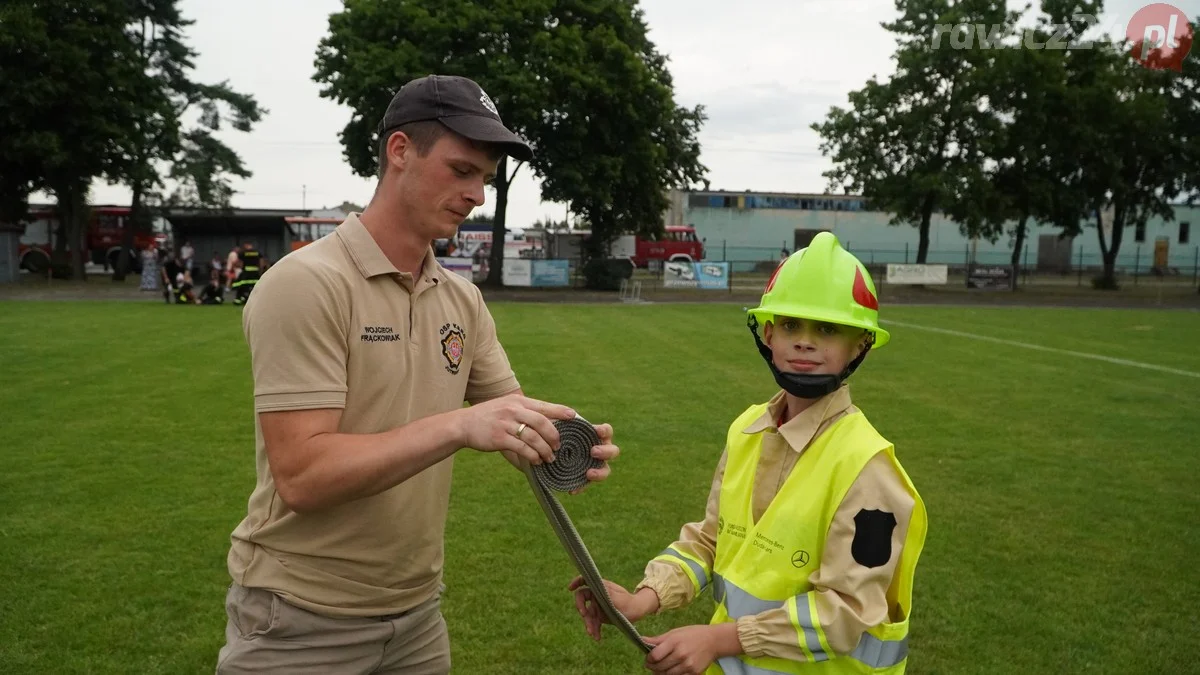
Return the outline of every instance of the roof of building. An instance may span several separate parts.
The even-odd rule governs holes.
[[[250,208],[204,209],[192,208],[188,209],[172,209],[162,215],[168,221],[176,232],[185,231],[198,233],[221,234],[261,232],[277,233],[287,226],[287,217],[307,217],[311,211],[304,209],[254,209]]]

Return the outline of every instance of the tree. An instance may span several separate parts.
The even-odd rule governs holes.
[[[234,91],[226,82],[207,84],[194,82],[190,76],[196,54],[183,40],[183,30],[195,22],[183,18],[175,0],[142,0],[125,31],[137,54],[136,64],[146,83],[138,91],[139,114],[132,132],[120,178],[131,188],[131,227],[125,227],[121,257],[114,266],[114,280],[121,281],[126,274],[135,231],[147,231],[152,216],[148,201],[162,205],[215,208],[228,207],[233,194],[228,177],[251,177],[238,155],[214,134],[227,125],[241,132],[249,132],[265,113],[251,96]],[[177,184],[172,194],[165,197],[158,192],[167,176]],[[185,120],[192,109],[199,112],[195,125],[188,129]]]
[[[46,190],[54,194],[59,204],[61,231],[55,246],[55,267],[61,271],[68,268],[75,278],[84,278],[88,188],[95,177],[119,175],[123,150],[137,115],[139,75],[130,65],[135,57],[123,31],[129,17],[129,4],[120,0],[65,0],[53,3],[19,0],[0,5],[0,104],[0,120],[7,132],[0,134],[0,188],[6,195],[4,208],[8,215],[24,213],[26,196],[32,191]],[[66,248],[70,249],[69,266],[65,261]]]
[[[86,252],[87,193],[94,179],[125,183],[133,190],[132,221],[148,228],[144,202],[161,183],[162,164],[169,164],[171,176],[182,183],[185,192],[206,205],[227,203],[230,192],[224,174],[249,175],[231,150],[212,135],[225,123],[246,131],[262,114],[251,98],[232,91],[224,84],[202,86],[187,79],[194,53],[182,43],[180,31],[191,23],[181,18],[174,0],[112,0],[45,2],[21,0],[0,5],[0,103],[0,120],[11,133],[0,135],[0,191],[5,195],[2,207],[6,219],[22,216],[29,192],[45,189],[56,196],[63,233],[56,241],[58,263],[69,247],[73,276],[83,278]],[[115,267],[116,279],[124,278],[134,228],[126,228],[122,257]],[[194,106],[200,110],[196,127],[183,131],[185,113]],[[232,108],[232,115],[222,115],[220,103]]]
[[[897,36],[896,73],[886,82],[872,77],[863,88],[849,94],[849,108],[833,107],[825,120],[811,126],[822,137],[821,151],[832,158],[834,167],[823,174],[829,181],[830,189],[860,193],[875,206],[892,213],[891,225],[915,225],[919,234],[917,264],[927,262],[930,223],[934,211],[966,213],[974,226],[982,226],[979,208],[989,202],[989,195],[970,192],[981,183],[970,178],[983,170],[984,159],[980,139],[996,133],[997,119],[987,108],[984,74],[991,68],[998,52],[990,43],[1005,36],[980,32],[977,28],[1013,24],[1018,14],[1007,11],[1002,0],[896,0],[899,19],[882,25]]]
[[[422,0],[400,3],[383,0],[347,0],[344,10],[330,16],[330,32],[317,49],[315,81],[323,84],[322,95],[349,106],[354,111],[341,136],[347,159],[354,172],[367,177],[377,172],[378,140],[374,130],[397,86],[428,73],[470,76],[494,99],[506,123],[536,148],[531,170],[542,179],[542,198],[570,203],[574,212],[595,211],[597,242],[616,238],[611,228],[660,227],[666,189],[674,182],[695,180],[702,170],[694,137],[701,110],[686,111],[673,105],[664,62],[646,38],[646,27],[634,0],[501,0],[485,4],[462,0]],[[508,158],[501,160],[495,185],[493,241],[504,241],[508,189],[524,164],[510,168]],[[500,284],[503,249],[494,245],[487,284]],[[602,211],[614,216],[600,219]]]
[[[585,275],[591,287],[610,288],[617,286],[610,266],[604,262],[610,245],[622,232],[655,238],[662,233],[662,214],[668,207],[667,187],[686,187],[703,179],[705,169],[699,160],[698,132],[704,121],[703,109],[678,107],[673,100],[673,84],[665,59],[648,39],[640,10],[633,9],[633,2],[567,2],[558,16],[556,50],[548,60],[551,101],[556,102],[552,114],[558,121],[542,151],[554,171],[547,174],[542,193],[553,201],[565,201],[591,225],[591,235],[585,240]],[[590,87],[578,86],[580,81],[596,83]]]
[[[973,234],[996,242],[1009,222],[1015,223],[1010,232],[1014,239],[1010,265],[1018,266],[1030,223],[1056,221],[1061,178],[1053,164],[1050,149],[1060,140],[1060,127],[1070,119],[1066,83],[1066,50],[1079,47],[1088,23],[1079,17],[1098,14],[1098,4],[1087,0],[1048,0],[1042,4],[1043,13],[1036,26],[1018,37],[1023,48],[998,49],[990,68],[978,74],[980,89],[986,93],[987,108],[999,123],[979,140],[986,167],[966,172],[962,179],[970,185],[962,191],[971,197],[951,208],[951,216]]]
[[[1194,78],[1178,78],[1170,71],[1147,68],[1129,58],[1127,45],[1105,41],[1096,43],[1094,49],[1069,52],[1067,60],[1071,104],[1079,122],[1061,130],[1059,142],[1050,151],[1064,178],[1059,199],[1060,223],[1066,234],[1080,234],[1084,223],[1094,218],[1103,264],[1103,274],[1094,281],[1097,288],[1117,289],[1115,266],[1126,226],[1143,227],[1151,216],[1173,219],[1172,201],[1195,188],[1196,111],[1200,104]],[[1109,223],[1103,222],[1105,213],[1112,213]]]

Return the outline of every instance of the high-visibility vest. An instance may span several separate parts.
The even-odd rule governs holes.
[[[243,272],[259,272],[259,259],[260,257],[258,251],[254,249],[247,249],[241,253],[244,263]]]
[[[237,281],[231,285],[235,288],[245,286],[254,286],[260,278],[260,253],[255,249],[245,249],[238,254],[243,263],[242,272]]]
[[[787,673],[796,675],[901,674],[906,668],[914,570],[926,537],[927,519],[924,503],[895,456],[893,445],[881,436],[860,411],[845,415],[806,449],[758,523],[753,522],[752,497],[763,432],[748,434],[742,431],[768,409],[766,403],[750,408],[729,426],[726,466],[719,498],[719,520],[715,559],[710,572],[695,560],[686,560],[686,566],[701,588],[711,579],[716,609],[710,623],[717,624],[785,606],[807,662],[769,657],[722,658],[708,669],[708,675]],[[837,507],[868,461],[882,451],[890,459],[915,501],[905,544],[887,598],[894,621],[869,628],[850,655],[834,655],[823,632],[809,578],[820,567],[826,536]],[[664,557],[684,558],[669,549]]]

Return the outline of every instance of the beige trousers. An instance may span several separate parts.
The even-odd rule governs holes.
[[[451,670],[448,632],[440,608],[440,597],[436,597],[397,617],[375,618],[331,618],[318,615],[288,603],[268,590],[243,587],[235,583],[230,586],[226,600],[226,643],[219,652],[216,673],[220,675],[240,675],[244,673],[268,673],[348,675],[386,674],[407,675],[447,675]]]

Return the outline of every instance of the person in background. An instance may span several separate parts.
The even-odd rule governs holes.
[[[240,260],[238,247],[235,244],[230,250],[227,256],[225,269],[226,281],[226,292],[230,291],[237,277],[239,261]]]
[[[175,302],[175,297],[178,289],[178,285],[182,282],[183,267],[179,258],[175,256],[167,255],[161,269],[161,273],[160,277],[163,284],[163,289],[164,301],[168,304]]]
[[[158,253],[156,244],[152,243],[141,252],[142,268],[140,290],[145,291],[150,291],[159,290],[160,273],[159,266]]]
[[[207,271],[210,276],[214,274],[220,279],[224,265],[224,262],[219,253],[220,252],[214,250]]]
[[[224,288],[220,273],[217,269],[210,273],[209,283],[205,285],[196,301],[196,304],[209,305],[218,305],[223,304]]]
[[[193,279],[190,271],[185,268],[177,275],[176,284],[176,293],[175,300],[176,304],[195,304],[196,300],[194,289]]]
[[[240,273],[238,279],[233,285],[236,290],[236,294],[233,303],[242,306],[249,298],[263,272],[263,260],[261,254],[252,242],[245,242],[243,250],[239,252]]]
[[[190,273],[194,268],[195,260],[194,262],[195,250],[190,241],[185,241],[185,242],[181,249],[180,256],[182,259],[183,267]]]

